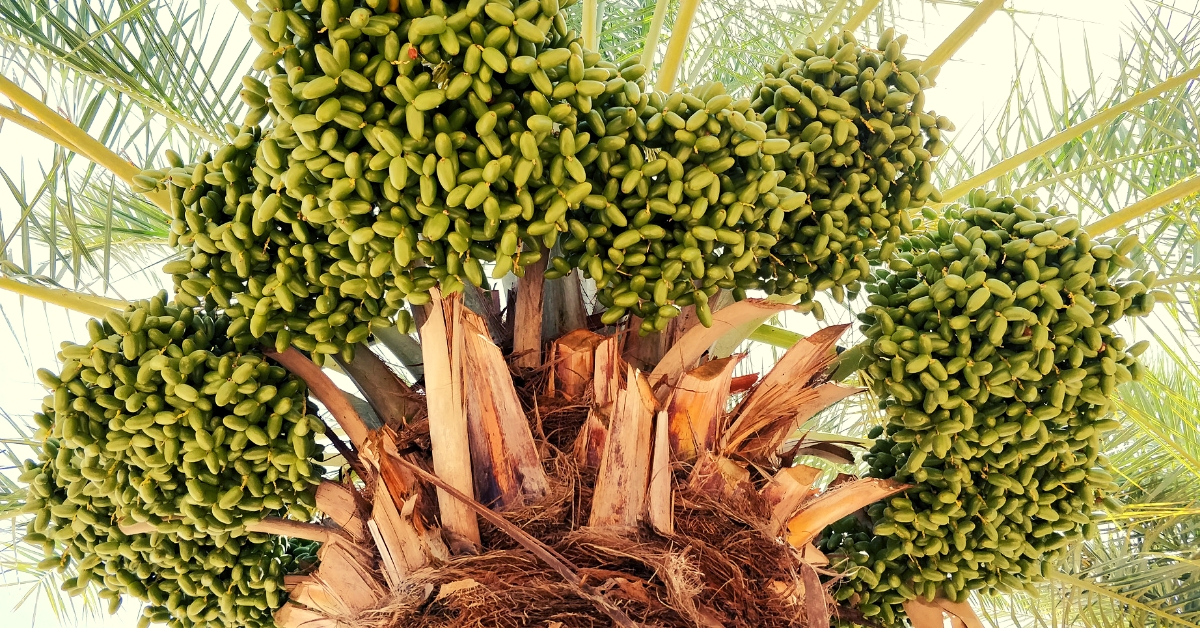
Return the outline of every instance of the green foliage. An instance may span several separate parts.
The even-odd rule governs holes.
[[[3,53],[6,75],[40,96],[81,128],[131,162],[146,167],[166,145],[188,153],[214,140],[222,124],[242,112],[237,96],[237,77],[242,73],[249,44],[238,45],[239,38],[212,27],[213,10],[204,3],[56,0],[32,2],[5,0],[0,1],[0,49]],[[2,172],[7,193],[15,200],[14,219],[6,221],[3,231],[5,274],[40,276],[78,288],[99,280],[98,292],[108,291],[112,283],[172,254],[164,245],[168,222],[160,210],[81,158],[57,148],[37,177],[23,170]]]

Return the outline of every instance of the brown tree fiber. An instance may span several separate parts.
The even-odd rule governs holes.
[[[846,613],[828,597],[816,570],[829,562],[808,543],[823,527],[905,487],[879,480],[849,480],[820,494],[812,490],[816,469],[791,466],[797,450],[814,448],[838,459],[851,455],[836,443],[801,442],[785,452],[779,446],[823,400],[824,375],[838,331],[814,335],[790,349],[775,371],[758,382],[734,411],[726,413],[734,358],[692,365],[704,356],[681,355],[678,370],[660,378],[659,388],[620,357],[616,336],[598,340],[585,331],[551,346],[552,361],[536,370],[508,369],[481,321],[453,297],[433,306],[423,330],[428,418],[374,432],[359,453],[369,474],[358,492],[334,485],[324,488],[322,501],[331,519],[356,527],[355,533],[330,533],[318,571],[293,582],[289,603],[276,618],[281,628],[588,627],[769,628],[791,626],[828,628],[830,616]]]
[[[630,528],[598,528],[585,526],[591,512],[596,470],[580,469],[571,455],[542,440],[539,444],[549,455],[544,461],[549,487],[542,500],[498,514],[562,558],[581,580],[639,625],[672,627],[721,626],[732,628],[806,626],[805,609],[816,607],[806,595],[800,553],[767,533],[773,513],[765,500],[754,501],[750,490],[738,493],[745,501],[729,500],[711,492],[686,488],[686,472],[677,468],[674,474],[673,533],[663,535],[647,521]],[[450,561],[414,570],[379,608],[338,617],[342,626],[426,628],[557,626],[561,628],[610,627],[614,619],[576,591],[573,585],[508,534],[481,519],[482,554],[455,556]],[[553,399],[541,398],[537,406],[550,408],[549,415],[570,413],[579,418],[557,425],[559,443],[570,442],[583,425],[584,409],[577,406],[555,406]],[[529,424],[536,425],[539,417],[528,407]]]

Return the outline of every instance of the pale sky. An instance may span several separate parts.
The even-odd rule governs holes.
[[[1093,69],[1101,79],[1116,76],[1116,59],[1125,25],[1131,23],[1136,9],[1144,14],[1158,3],[1148,0],[1010,0],[1005,6],[1022,10],[1049,12],[1058,17],[1021,15],[1014,18],[1023,35],[1015,36],[1014,19],[999,12],[944,66],[935,89],[928,94],[928,107],[953,119],[961,136],[991,117],[1007,99],[1016,63],[1028,51],[1013,48],[1032,34],[1042,50],[1061,55],[1069,77],[1068,84],[1082,91],[1088,78],[1083,51],[1084,32],[1091,48]],[[10,355],[7,371],[0,379],[0,407],[11,417],[27,417],[37,408],[44,392],[32,374],[37,367],[55,367],[54,354],[61,340],[86,337],[83,316],[26,300],[24,305],[12,294],[0,292],[0,311],[8,325],[0,324],[0,355]],[[901,0],[900,5],[911,5],[912,21],[899,23],[896,30],[910,35],[910,55],[919,57],[932,50],[951,29],[966,16],[968,9],[951,4]],[[69,618],[60,624],[44,602],[35,605],[33,598],[5,615],[0,625],[51,628],[61,625],[84,625],[111,628],[133,628],[137,618],[136,609],[129,607],[113,618]],[[44,160],[51,154],[48,142],[7,124],[0,135],[0,168],[16,175],[23,159],[27,172],[36,172],[38,160]],[[28,586],[9,574],[0,577],[0,610],[7,611],[28,593]],[[136,278],[119,282],[121,293],[128,297],[145,297],[159,289],[144,279]],[[6,227],[14,223],[19,211],[5,190],[0,187],[0,218]],[[218,1],[207,3],[218,11],[217,22],[229,23],[241,18],[230,3]],[[788,327],[807,334],[818,326],[809,316],[791,315],[786,320]],[[1176,4],[1196,12],[1195,2],[1180,0]],[[11,436],[11,429],[0,425],[0,436]]]

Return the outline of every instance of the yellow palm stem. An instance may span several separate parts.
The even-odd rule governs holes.
[[[1087,232],[1093,236],[1102,234],[1121,226],[1154,210],[1196,193],[1200,190],[1200,176],[1194,175],[1168,187],[1146,198],[1120,210],[1086,227]]]
[[[134,178],[141,170],[122,158],[74,124],[67,120],[4,76],[0,76],[0,93],[6,96],[19,106],[29,112],[38,120],[72,145],[75,151],[92,161],[104,167],[128,184],[132,184]],[[166,213],[170,203],[165,192],[155,191],[144,195]]]
[[[55,143],[70,151],[77,153],[82,154],[80,150],[64,138],[42,123],[19,112],[11,108],[0,106],[0,118],[10,121]]]
[[[253,12],[245,0],[231,0],[231,2],[246,19],[251,19]]]
[[[998,178],[1039,157],[1079,137],[1090,129],[1112,121],[1121,115],[1139,107],[1166,92],[1184,85],[1190,81],[1200,77],[1200,65],[1188,71],[1165,81],[1120,103],[1098,113],[989,168],[983,172],[947,190],[942,193],[942,203],[948,203],[960,198],[972,190]]]
[[[825,17],[819,25],[810,33],[815,39],[820,40],[826,32],[830,29],[849,3],[849,0],[840,0],[827,12]],[[799,47],[803,39],[798,39],[796,47]]]
[[[1004,4],[1004,0],[982,0],[968,16],[929,56],[923,64],[923,69],[927,71],[932,68],[943,64],[968,40],[976,33],[993,13]]]
[[[843,31],[848,31],[852,32],[858,29],[867,19],[870,15],[878,6],[881,0],[865,0],[858,10],[854,13],[850,19],[842,28]]]
[[[1,289],[87,315],[100,318],[110,311],[122,309],[125,303],[101,297],[92,297],[68,290],[57,288],[52,288],[25,283],[4,277],[0,277],[0,289]]]
[[[582,33],[584,41],[584,47],[590,50],[597,51],[599,46],[598,36],[598,0],[584,0],[582,11]]]
[[[699,4],[699,0],[680,0],[680,7],[675,26],[672,30],[662,64],[660,68],[655,86],[657,90],[667,92],[674,88],[685,50],[689,33]]]
[[[645,45],[641,58],[641,64],[647,68],[652,67],[667,10],[671,0],[657,0],[649,31],[646,38]]]
[[[130,303],[126,301],[97,295],[76,293],[84,299],[101,306],[116,310],[123,311]]]

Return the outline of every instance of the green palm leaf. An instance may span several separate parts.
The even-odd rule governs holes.
[[[237,99],[238,82],[250,46],[239,24],[224,33],[205,26],[212,12],[203,1],[192,11],[159,0],[41,1],[27,2],[6,0],[0,3],[0,39],[7,57],[28,67],[49,67],[62,74],[65,83],[91,83],[124,95],[150,115],[159,116],[188,134],[215,144],[224,123],[234,121],[242,106]],[[239,51],[225,50],[230,41],[244,42]]]

